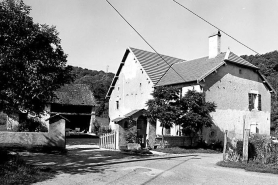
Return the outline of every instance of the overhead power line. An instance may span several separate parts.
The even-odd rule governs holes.
[[[144,37],[129,23],[117,9],[107,0],[106,1],[119,15],[132,29],[136,32],[149,47],[164,61],[169,67],[169,69],[172,68],[175,73],[179,76],[180,76],[182,80],[187,81],[173,68],[172,67],[157,51],[152,47],[150,43],[148,43]],[[159,81],[160,81],[163,76],[157,81],[156,85]]]
[[[241,42],[224,31],[218,27],[206,20],[191,10],[178,2],[174,0],[173,0],[175,3],[182,7],[196,16],[207,23],[220,31],[226,35],[234,40],[240,44],[244,46],[250,50],[256,53],[257,54],[261,54],[259,53],[246,45]]]

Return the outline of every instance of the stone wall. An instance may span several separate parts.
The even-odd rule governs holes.
[[[18,147],[50,147],[65,148],[65,120],[61,119],[60,119],[49,125],[49,129],[48,133],[42,132],[0,132],[0,146],[4,146],[13,147],[13,146]]]
[[[164,140],[167,141],[168,146],[172,147],[181,146],[190,146],[191,144],[191,138],[187,136],[164,136]],[[158,144],[161,140],[162,142],[162,137],[157,137],[156,140],[156,144]],[[193,146],[195,146],[198,138],[193,138],[193,143],[192,141]]]

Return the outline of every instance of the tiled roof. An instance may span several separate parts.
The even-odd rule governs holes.
[[[118,122],[133,116],[134,115],[138,113],[141,114],[145,112],[147,110],[143,109],[136,109],[126,114],[122,117],[118,117],[112,120],[112,122]]]
[[[62,87],[55,91],[55,95],[58,97],[54,99],[53,103],[63,104],[72,105],[84,105],[95,106],[96,104],[93,94],[87,85],[83,84],[69,84],[71,85],[66,85]]]
[[[174,64],[171,69],[170,68],[167,72],[159,82],[157,85],[159,86],[166,85],[182,83],[195,81],[199,79],[204,75],[208,73],[213,69],[222,64],[226,53],[222,53],[217,56],[217,57],[209,59],[208,57],[205,57],[188,61],[182,62],[183,63]]]
[[[142,66],[153,83],[155,85],[159,86],[175,84],[191,82],[196,81],[200,81],[227,62],[251,68],[258,69],[257,67],[240,57],[229,51],[226,53],[221,53],[214,58],[205,57],[188,61],[164,55],[159,56],[159,55],[155,53],[134,48],[129,48],[126,52],[122,62],[120,66],[116,75],[118,76],[120,72],[126,58],[130,50],[133,53]],[[106,97],[110,97],[114,86],[118,78],[119,77],[115,77],[110,87]]]
[[[231,52],[230,51],[229,56],[227,60],[234,63],[238,64],[243,65],[254,68],[259,69],[259,68],[250,63],[242,58]]]
[[[133,48],[130,48],[130,49],[142,66],[150,78],[153,83],[156,84],[159,80],[165,73],[169,68],[169,64],[170,65],[177,63],[185,61],[184,60],[168,56],[164,55],[161,55],[161,58],[158,54],[151,52]]]
[[[229,52],[227,58],[224,57],[226,57],[226,53],[221,53],[214,58],[211,58],[205,57],[184,62],[175,64],[172,66],[158,83],[157,86],[169,85],[174,84],[190,82],[197,81],[201,80],[207,76],[227,62],[229,62],[240,65],[244,65],[244,66],[253,68],[258,69],[258,68],[247,61],[238,56],[231,52]]]

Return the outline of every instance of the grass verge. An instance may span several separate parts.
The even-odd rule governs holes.
[[[43,181],[47,179],[49,179],[55,176],[55,172],[53,171],[49,168],[41,168],[32,166],[25,163],[25,161],[18,156],[17,153],[8,151],[8,150],[0,148],[0,184],[3,185],[28,185],[37,182]]]
[[[244,170],[249,171],[263,173],[267,173],[278,174],[278,166],[276,165],[266,165],[252,162],[246,163],[236,162],[230,161],[226,162],[224,161],[220,161],[216,163],[219,166],[231,168],[237,168],[246,169]]]
[[[194,149],[185,148],[177,147],[173,147],[169,148],[163,148],[165,149],[159,148],[153,150],[155,151],[162,152],[164,153],[177,154],[181,154],[198,153],[220,153],[220,152],[215,150],[209,149],[202,149],[204,148]]]

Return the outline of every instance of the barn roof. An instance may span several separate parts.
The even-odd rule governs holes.
[[[56,99],[55,97],[52,103],[62,104],[69,105],[79,105],[94,106],[96,105],[96,101],[93,95],[93,94],[87,85],[83,84],[72,84],[63,86],[62,87],[55,91]]]

